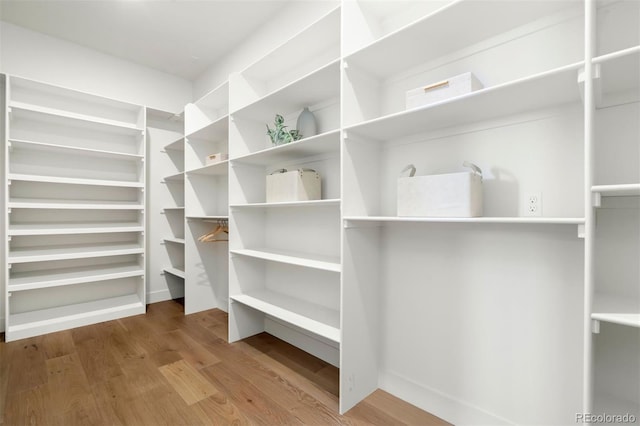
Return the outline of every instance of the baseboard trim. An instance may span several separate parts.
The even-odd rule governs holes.
[[[458,426],[469,425],[513,425],[514,423],[446,394],[391,372],[379,372],[379,388],[392,394],[446,421]]]
[[[184,290],[178,291],[175,289],[172,290],[166,289],[162,290],[159,290],[147,293],[146,298],[146,303],[150,304],[170,300],[177,298],[184,297]]]

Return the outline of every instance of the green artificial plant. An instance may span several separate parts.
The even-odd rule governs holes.
[[[301,139],[302,135],[295,129],[291,130],[287,130],[287,126],[284,125],[284,119],[282,115],[276,114],[274,123],[276,128],[272,129],[266,124],[267,129],[267,133],[272,141],[273,145],[279,145],[289,143]]]

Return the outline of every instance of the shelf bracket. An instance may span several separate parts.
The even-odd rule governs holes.
[[[586,234],[586,229],[585,224],[578,224],[577,227],[577,234],[578,238],[580,238],[584,239]]]
[[[592,206],[598,208],[602,206],[602,196],[600,192],[596,192],[592,194]]]
[[[344,141],[345,140],[349,138],[349,135],[347,131],[343,131],[342,133]]]
[[[593,83],[594,97],[596,108],[602,104],[602,89],[601,68],[600,64],[593,64],[592,77]],[[584,104],[585,78],[585,68],[583,67],[578,70],[578,74],[577,81],[582,101]]]
[[[11,242],[12,240],[12,236],[8,236],[7,239],[7,241]]]
[[[592,320],[592,325],[591,329],[592,333],[597,334],[601,333],[600,332],[600,321],[598,320]]]
[[[9,121],[12,121],[12,108],[10,107],[7,108],[7,113]]]
[[[342,63],[343,69],[348,69],[349,67],[349,65],[347,61],[343,61],[343,65]]]
[[[12,213],[12,209],[10,207],[8,210],[7,208],[7,213],[10,214]]]
[[[12,268],[12,264],[8,264],[7,267],[8,271],[9,270]]]

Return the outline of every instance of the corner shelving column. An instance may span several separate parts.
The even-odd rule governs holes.
[[[185,237],[185,313],[189,314],[207,309],[218,308],[226,311],[228,302],[228,243],[220,240],[227,234],[221,234],[217,242],[202,242],[197,239],[228,221],[228,160],[223,158],[229,154],[228,134],[229,124],[229,83],[224,83],[193,103],[185,106],[185,209],[186,222]],[[208,159],[212,154],[222,154],[215,162]]]
[[[593,393],[585,405],[592,405],[594,413],[627,414],[640,418],[640,291],[640,270],[637,265],[640,254],[640,128],[638,118],[640,114],[640,3],[632,1],[608,2],[598,1],[594,2],[595,15],[594,80],[595,100],[593,141],[594,163],[591,191],[594,209],[595,227],[592,245],[593,269],[593,305],[590,315],[593,334],[592,354],[593,362]]]
[[[153,166],[148,169],[147,207],[149,228],[147,258],[149,303],[184,297],[185,234],[184,209],[185,204],[184,185],[184,116],[180,114],[147,108],[147,160]]]
[[[7,75],[0,73],[0,140],[6,145],[7,141],[6,136],[8,133],[8,110],[6,106],[8,102]],[[5,178],[6,174],[7,161],[5,148],[0,151],[0,175],[3,179],[0,185],[0,208],[4,213],[7,209],[8,195],[8,189]],[[0,308],[0,330],[5,332],[5,320],[8,301],[6,297],[6,276],[4,273],[0,282],[0,292],[3,298]],[[4,234],[4,240],[0,246],[0,258],[4,263],[6,260],[6,250],[8,250],[8,240]],[[6,230],[6,224],[7,214],[0,214],[0,228]]]
[[[230,76],[230,211],[229,338],[231,342],[265,331],[293,344],[318,357],[338,366],[340,362],[341,322],[340,197],[340,7],[336,7],[245,70]],[[310,168],[320,173],[322,181],[322,200],[281,202],[266,202],[266,175],[279,168],[289,169]],[[290,128],[295,128],[296,119],[304,107],[309,107],[316,117],[319,133],[285,145],[272,146],[266,134],[266,124],[272,126],[276,114],[282,115]]]
[[[144,264],[145,242],[145,115],[142,107],[16,77],[8,76],[8,127],[6,148],[7,168],[4,179],[8,186],[6,228],[9,241],[4,261],[6,266],[6,337],[8,341],[145,312],[145,279]]]
[[[584,224],[584,117],[578,82],[579,71],[584,65],[584,5],[580,2],[544,1],[495,2],[481,1],[412,2],[410,14],[403,2],[349,1],[344,4],[342,91],[343,237],[342,286],[341,413],[352,407],[379,387],[455,424],[571,424],[582,406],[583,245],[579,235]],[[483,169],[484,218],[430,218],[397,216],[397,178],[405,166],[413,162],[419,176],[461,171],[465,159]],[[481,90],[407,110],[405,92],[472,71],[484,86]],[[530,216],[524,205],[525,193],[543,193],[543,209],[539,216]],[[416,47],[417,40],[438,40]],[[528,402],[515,401],[506,389]]]

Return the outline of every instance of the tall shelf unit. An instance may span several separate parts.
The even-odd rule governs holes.
[[[582,406],[582,355],[583,241],[577,236],[585,222],[583,203],[584,165],[583,107],[577,78],[584,63],[584,4],[577,2],[493,2],[455,1],[437,5],[410,20],[400,4],[373,5],[366,2],[346,2],[344,19],[343,120],[343,210],[345,225],[343,240],[343,341],[341,375],[341,410],[348,409],[378,386],[454,423],[569,423]],[[480,218],[399,218],[396,214],[396,180],[404,166],[412,162],[420,175],[460,171],[466,159],[483,169],[484,216]],[[405,91],[471,71],[484,87],[469,94],[412,109],[405,109]],[[524,195],[531,192],[544,194],[542,216],[530,218],[524,208]],[[528,401],[516,402],[504,394],[508,388]],[[418,40],[439,40],[420,49],[410,47]],[[557,389],[558,374],[568,386]]]
[[[179,114],[147,108],[147,161],[152,165],[147,171],[148,191],[147,195],[148,227],[149,227],[147,265],[148,275],[147,292],[150,303],[184,296],[185,260],[185,226],[184,211],[185,205],[184,182],[184,114]]]
[[[207,161],[208,157],[215,154],[229,155],[229,83],[225,82],[201,98],[185,106],[185,204],[186,208],[185,243],[185,314],[215,308],[226,311],[228,303],[228,242],[222,241],[224,233],[214,242],[202,242],[197,239],[222,225],[228,220],[229,191],[228,176],[229,161],[221,159],[215,162]]]
[[[335,365],[339,365],[341,264],[340,257],[340,76],[340,7],[335,7],[287,41],[242,71],[230,76],[231,119],[230,124],[230,210],[229,341],[235,341],[265,330]],[[321,200],[282,202],[266,202],[266,175],[282,167],[289,170],[304,168],[316,170],[321,175],[322,191]],[[294,128],[297,117],[306,106],[316,117],[318,133],[285,145],[273,146],[266,135],[265,123],[273,123],[276,114],[282,115],[290,128]]]
[[[640,254],[640,104],[640,6],[638,2],[611,2],[597,1],[594,7],[594,45],[591,51],[594,76],[594,94],[592,114],[593,126],[593,170],[590,184],[592,208],[594,208],[593,238],[589,247],[593,260],[591,326],[594,333],[591,351],[592,360],[592,409],[596,412],[640,414],[640,270],[637,265]]]
[[[5,321],[7,341],[145,312],[145,216],[145,114],[141,107],[8,75],[6,94],[7,106],[5,196],[7,242],[4,262],[6,266]]]

